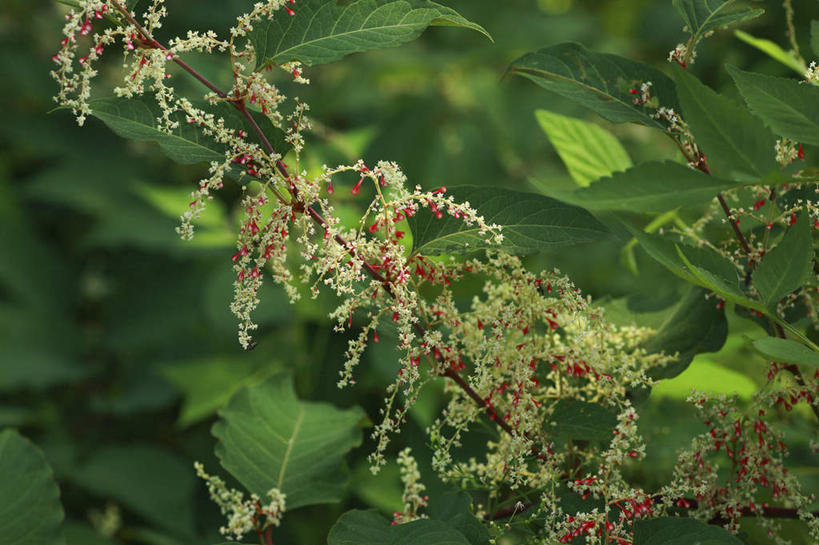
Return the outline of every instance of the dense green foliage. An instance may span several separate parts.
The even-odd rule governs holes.
[[[737,397],[731,409],[756,443],[756,411],[764,406],[790,452],[784,463],[807,495],[819,492],[816,398],[819,362],[814,241],[819,163],[819,85],[798,80],[819,56],[819,7],[814,0],[795,0],[795,53],[782,3],[690,0],[512,0],[496,1],[296,0],[292,17],[270,19],[249,32],[257,70],[299,59],[312,85],[281,82],[282,90],[309,103],[313,126],[302,154],[255,105],[247,111],[284,159],[314,176],[325,165],[395,161],[414,185],[468,202],[503,234],[502,251],[520,255],[528,271],[559,269],[623,331],[646,326],[653,334],[614,342],[624,352],[662,358],[645,376],[612,393],[549,398],[549,416],[537,425],[579,482],[620,429],[624,406],[636,410],[646,449],[623,448],[622,478],[657,497],[683,464],[677,456],[710,427],[687,399],[692,390]],[[177,110],[172,130],[157,129],[162,109],[153,98],[113,99],[109,88],[121,83],[121,59],[106,52],[91,100],[92,115],[80,129],[63,108],[54,111],[51,56],[60,46],[59,26],[71,3],[7,1],[0,6],[1,90],[7,106],[0,134],[0,540],[18,545],[215,544],[233,539],[219,534],[224,519],[193,467],[196,460],[231,487],[264,499],[272,488],[287,496],[284,518],[261,543],[351,545],[509,545],[541,541],[551,520],[544,498],[557,498],[566,514],[586,512],[599,500],[555,481],[549,488],[487,487],[478,477],[446,479],[433,459],[435,422],[452,395],[452,365],[425,384],[386,451],[388,462],[376,476],[369,469],[386,388],[404,369],[397,325],[350,311],[349,324],[370,339],[351,389],[335,387],[356,333],[333,331],[338,298],[330,290],[291,304],[283,287],[267,281],[260,289],[252,350],[241,350],[231,309],[237,231],[248,226],[243,199],[268,187],[240,176],[244,163],[230,165],[224,188],[200,215],[192,242],[181,241],[174,230],[209,162],[225,160],[224,146]],[[480,226],[424,210],[406,221],[405,253],[428,272],[499,246]],[[747,517],[729,534],[719,516],[694,521],[680,502],[664,514],[629,523],[634,545],[771,543],[765,528]],[[196,27],[224,35],[248,1],[168,1],[169,16],[156,36],[166,39]],[[506,436],[491,405],[481,406],[454,456],[484,458]],[[391,525],[406,505],[406,464],[391,461],[410,446],[424,484],[424,518]],[[433,300],[442,290],[465,309],[484,286],[482,277],[444,277],[417,290]],[[340,221],[356,227],[362,212],[354,173],[341,172],[333,206]],[[208,79],[229,90],[232,76],[221,58],[194,52],[183,57]],[[231,125],[249,130],[248,143],[264,147],[239,110],[222,101],[212,108]],[[796,544],[810,542],[807,523],[783,518],[780,534]],[[716,454],[720,479],[732,484],[738,466],[726,443]],[[176,92],[201,99],[199,83],[177,71],[172,79]],[[767,488],[748,500],[788,510],[796,506]],[[775,159],[782,137],[793,140],[789,165]],[[565,324],[549,322],[531,328],[545,338]],[[665,59],[678,41],[688,45],[673,60]],[[544,298],[553,288],[540,277],[536,285]],[[530,446],[532,468],[546,450]],[[727,217],[714,197],[729,194]],[[295,239],[284,252],[296,259],[300,248]],[[790,364],[805,378],[782,378]],[[593,372],[576,367],[570,381]],[[252,530],[236,543],[258,541]],[[138,12],[151,2],[127,1]],[[670,107],[685,120],[661,113]],[[819,509],[813,498],[802,509]]]

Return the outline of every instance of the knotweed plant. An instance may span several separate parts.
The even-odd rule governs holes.
[[[680,204],[640,165],[570,196],[591,210],[611,210],[613,199],[595,199],[603,184],[623,184],[622,196],[639,189],[648,201],[622,203],[626,211],[661,213],[674,220],[674,240],[646,233],[658,229],[630,227],[650,255],[700,289],[692,300],[722,320],[726,300],[768,322],[771,341],[758,348],[772,359],[769,380],[747,408],[730,399],[696,392],[690,400],[702,413],[707,430],[682,451],[672,481],[658,490],[643,489],[629,477],[646,455],[637,402],[688,349],[672,343],[658,346],[656,329],[614,323],[559,270],[530,271],[518,253],[517,220],[490,220],[488,200],[472,203],[443,180],[428,189],[409,181],[397,163],[384,160],[308,169],[310,105],[282,89],[309,84],[305,66],[336,60],[347,54],[410,40],[430,24],[485,30],[450,9],[428,0],[269,0],[251,5],[224,37],[209,29],[161,40],[166,9],[163,0],[152,0],[137,14],[122,0],[78,0],[66,14],[64,37],[54,58],[58,105],[71,110],[80,125],[95,114],[123,136],[158,142],[168,153],[187,162],[208,161],[208,173],[194,189],[177,231],[185,239],[192,239],[198,217],[227,183],[241,186],[241,218],[232,259],[234,275],[232,311],[238,319],[238,344],[254,348],[254,315],[264,281],[282,285],[293,303],[330,291],[337,303],[329,318],[349,340],[337,386],[355,385],[363,352],[382,335],[396,339],[396,373],[371,434],[370,468],[376,473],[389,462],[392,444],[424,385],[445,379],[446,406],[426,431],[437,478],[476,495],[468,520],[482,519],[494,539],[507,532],[523,543],[640,544],[652,521],[677,533],[716,531],[729,544],[743,516],[754,515],[777,540],[779,526],[769,519],[786,512],[805,521],[819,541],[819,524],[809,509],[812,499],[786,467],[787,445],[772,416],[803,402],[817,408],[817,374],[800,373],[800,365],[819,358],[801,323],[789,323],[793,309],[803,309],[807,326],[817,328],[816,295],[811,228],[817,225],[815,172],[807,168],[805,145],[819,138],[783,128],[746,94],[751,109],[780,132],[764,151],[772,169],[763,172],[741,158],[712,156],[712,150],[736,149],[705,130],[702,113],[684,93],[703,85],[685,71],[694,61],[697,46],[719,26],[748,19],[756,13],[726,3],[674,2],[710,11],[721,24],[704,23],[683,6],[690,39],[668,55],[679,67],[675,82],[656,69],[610,55],[594,54],[575,44],[545,49],[517,60],[510,69],[551,90],[578,99],[614,122],[637,121],[668,134],[680,150],[681,162],[662,164],[663,184],[696,184],[696,197],[689,197],[690,187],[675,188]],[[250,492],[247,496],[195,466],[227,521],[221,533],[236,540],[253,531],[268,545],[285,509],[321,502],[288,481],[289,459],[303,457],[296,436],[309,410],[302,409],[286,438],[267,420],[252,428],[282,449],[252,479],[231,456],[233,421],[214,433],[224,441],[223,464]],[[387,528],[444,526],[467,544],[463,526],[427,511],[430,502],[415,459],[407,448],[398,454],[404,506]],[[542,232],[606,229],[582,209],[537,195]],[[233,84],[223,91],[183,60],[194,51],[222,58]],[[91,100],[103,56],[122,56],[121,81],[111,91],[117,99]],[[330,534],[329,544],[367,542],[366,512],[345,514]],[[457,251],[424,252],[417,244],[425,235],[427,231],[458,240]],[[345,223],[334,206],[341,191],[360,202],[360,220]],[[717,201],[690,226],[669,209]],[[181,74],[193,77],[207,89],[199,96],[182,96],[173,85]],[[794,92],[817,98],[813,62]],[[487,424],[493,431],[479,450],[465,451],[466,441]],[[730,182],[709,179],[713,159]],[[732,238],[709,238],[711,224],[721,228]],[[489,542],[482,526],[471,543]],[[483,285],[465,299],[462,285]],[[744,233],[745,223],[764,226]],[[251,390],[241,403],[255,403]],[[732,104],[748,120],[750,112]]]

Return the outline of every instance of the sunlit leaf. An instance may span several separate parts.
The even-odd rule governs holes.
[[[631,167],[632,163],[627,153],[615,136],[598,125],[545,110],[536,110],[536,117],[541,127],[560,156],[575,182],[583,187],[600,178],[611,175],[617,171],[623,171]]]
[[[805,64],[801,61],[792,53],[784,50],[776,43],[770,40],[758,38],[740,30],[736,30],[734,33],[737,38],[761,51],[786,66],[797,72],[800,76],[804,74],[806,70]]]
[[[652,388],[651,395],[658,397],[667,397],[680,400],[684,400],[691,395],[692,390],[717,394],[731,395],[735,393],[742,399],[750,399],[758,390],[758,385],[745,374],[723,366],[706,357],[697,356],[682,373],[669,380],[664,380]]]

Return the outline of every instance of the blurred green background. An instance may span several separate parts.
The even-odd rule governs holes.
[[[332,332],[326,316],[333,304],[331,297],[290,306],[280,289],[266,286],[258,312],[258,347],[248,353],[240,350],[228,305],[232,294],[231,255],[238,189],[230,186],[211,205],[193,243],[181,243],[173,229],[203,168],[178,166],[165,159],[155,146],[120,140],[93,118],[80,130],[66,111],[53,111],[50,56],[57,50],[64,8],[45,0],[4,0],[0,5],[0,91],[5,106],[0,131],[0,427],[16,426],[44,450],[61,484],[69,545],[132,543],[167,545],[220,542],[217,531],[223,522],[192,471],[194,459],[218,473],[210,430],[217,409],[240,387],[286,369],[295,373],[300,396],[344,406],[360,404],[374,420],[395,366],[388,338],[369,351],[355,389],[340,391],[334,387],[347,339]],[[539,184],[572,184],[562,163],[533,118],[537,107],[599,122],[582,109],[521,79],[502,77],[509,62],[528,51],[567,40],[663,66],[669,50],[685,38],[670,0],[451,0],[444,2],[485,27],[496,38],[493,45],[476,33],[435,27],[406,47],[357,55],[307,73],[314,83],[297,91],[311,105],[317,131],[308,141],[307,165],[390,159],[402,165],[413,185],[486,184],[537,192]],[[750,325],[732,317],[732,336],[720,354],[699,357],[687,372],[660,388],[641,409],[650,456],[634,481],[650,487],[667,480],[686,437],[704,431],[682,400],[692,387],[739,392],[745,399],[765,381],[766,363],[743,347]],[[620,241],[543,254],[531,260],[532,267],[560,267],[586,292],[602,300],[637,293],[648,307],[675,300],[682,291],[679,282],[638,253],[639,276],[620,264]],[[365,457],[372,445],[367,439],[349,461],[355,477],[345,504],[289,511],[276,543],[322,543],[336,517],[348,508],[372,505],[389,514],[400,507],[400,485],[394,464],[376,480],[366,470]],[[729,31],[707,40],[692,70],[709,84],[734,96],[724,64],[786,76],[788,69],[736,39]],[[224,30],[251,2],[235,0],[168,0],[170,18],[159,36],[164,39],[190,28]],[[790,465],[814,491],[819,489],[819,461],[807,446],[817,426],[805,410],[784,416],[793,449]],[[431,495],[441,488],[429,472],[422,433],[441,405],[440,385],[432,385],[417,406],[399,445],[413,445]],[[623,142],[634,161],[675,156],[670,142],[639,126],[608,126]],[[781,1],[764,1],[767,14],[742,28],[754,35],[786,45]],[[794,0],[799,42],[807,44],[809,18],[819,18],[816,0]],[[224,59],[194,57],[191,62],[218,81],[224,81]],[[109,57],[102,77],[111,83],[119,61]],[[788,529],[798,544],[807,538],[795,522]],[[177,89],[200,91],[178,77]],[[767,543],[750,527],[750,543]]]

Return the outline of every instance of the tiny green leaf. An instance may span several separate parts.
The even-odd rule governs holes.
[[[615,55],[593,52],[576,43],[565,43],[527,54],[513,62],[508,69],[508,73],[521,75],[542,87],[584,105],[608,120],[616,123],[627,122],[636,122],[652,127],[664,129],[664,124],[651,116],[655,112],[647,106],[635,104],[631,89],[638,89],[642,83],[652,82],[651,93],[657,100],[657,105],[678,109],[677,99],[674,84],[664,73],[648,65]]]
[[[819,369],[819,353],[798,342],[788,339],[783,339],[775,337],[764,337],[753,342],[754,348],[762,354],[773,361],[794,364],[806,364]]]
[[[730,179],[744,181],[756,181],[776,168],[774,149],[776,139],[769,129],[745,108],[718,94],[702,83],[687,71],[677,66],[674,72],[683,115],[690,127],[699,145],[708,158],[708,162],[715,175],[724,176]]]
[[[634,545],[741,545],[744,543],[724,529],[695,519],[676,517],[662,517],[657,519],[641,520],[635,523]]]
[[[759,117],[776,133],[802,143],[819,145],[819,86],[801,84],[795,80],[747,72],[732,66],[727,67],[746,102],[755,115]]]
[[[613,431],[617,423],[617,416],[612,410],[599,404],[584,402],[572,399],[561,399],[556,405],[552,414],[551,419],[546,425],[547,432],[551,431],[557,435],[579,440],[599,440],[603,441],[611,439]]]
[[[802,286],[811,273],[814,255],[810,219],[807,213],[802,213],[797,222],[792,226],[788,228],[779,244],[764,256],[753,274],[753,283],[759,292],[768,308],[773,309],[782,298]]]
[[[735,182],[718,179],[674,162],[667,161],[642,163],[623,172],[616,172],[609,178],[605,178],[572,192],[545,189],[551,196],[590,210],[607,210],[641,212],[666,212],[677,208],[708,203],[720,192],[736,186]]]
[[[256,23],[248,36],[256,51],[257,67],[298,61],[308,66],[330,63],[353,53],[397,46],[415,39],[429,26],[457,26],[478,31],[491,39],[490,35],[479,25],[466,19],[452,9],[429,0],[356,0],[344,2],[321,0],[300,0],[294,8],[297,13],[290,18],[282,12],[264,21]]]
[[[347,481],[343,460],[344,453],[361,443],[361,433],[358,425],[364,414],[359,407],[340,410],[328,404],[305,402],[296,397],[290,375],[278,375],[262,383],[241,389],[219,413],[221,419],[213,426],[213,433],[219,441],[215,450],[223,467],[250,491],[263,498],[271,488],[277,488],[286,495],[288,509],[309,505],[339,501]]]
[[[605,176],[610,176],[617,171],[623,171],[631,167],[632,163],[626,151],[615,136],[598,125],[545,110],[537,110],[535,114],[540,125],[566,166],[571,176],[578,185],[584,187],[596,180]]]
[[[328,545],[470,545],[469,541],[464,535],[448,524],[440,520],[422,519],[399,525],[391,525],[389,521],[375,511],[352,510],[342,515],[331,529],[328,538]]]
[[[696,44],[708,32],[723,27],[755,18],[763,14],[765,10],[758,8],[749,8],[733,0],[673,0],[673,4],[684,20]]]
[[[7,429],[0,433],[0,534],[5,545],[41,545],[45,543],[58,545],[64,542],[61,530],[63,511],[60,501],[60,493],[52,471],[40,449],[13,429]]]
[[[413,253],[433,256],[448,253],[465,253],[494,248],[517,254],[537,252],[546,248],[579,244],[607,239],[610,235],[606,228],[585,210],[541,195],[483,186],[456,186],[448,189],[447,194],[454,197],[455,202],[462,203],[469,202],[488,223],[500,225],[504,239],[501,245],[492,243],[487,235],[481,235],[477,226],[466,225],[462,220],[445,215],[440,221],[424,209],[409,220],[413,236]]]

